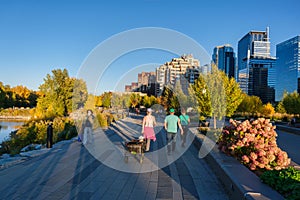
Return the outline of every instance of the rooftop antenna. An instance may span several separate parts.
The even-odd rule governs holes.
[[[267,36],[266,41],[269,41],[269,26],[267,26],[266,29],[266,34]]]

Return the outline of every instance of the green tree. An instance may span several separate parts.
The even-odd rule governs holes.
[[[294,93],[284,93],[284,96],[282,100],[282,103],[285,109],[288,114],[300,114],[300,96],[297,92],[297,91],[292,92]]]
[[[150,100],[151,106],[152,106],[158,103],[158,101],[156,97],[152,95],[150,96]]]
[[[166,109],[164,110],[169,110],[170,108],[174,108],[176,110],[176,114],[178,114],[180,108],[180,104],[176,95],[175,94],[173,89],[171,85],[168,85],[164,87],[162,94],[160,98],[160,101],[161,105]]]
[[[282,101],[280,101],[277,106],[276,108],[276,112],[284,114],[285,112],[286,114],[286,110],[285,109]]]
[[[146,95],[146,97],[145,95],[142,99],[142,105],[148,108],[149,107],[151,107],[151,104],[150,97]]]
[[[243,98],[242,96],[243,99],[241,103],[238,107],[237,111],[242,112],[253,113],[251,114],[258,113],[261,109],[263,104],[260,98],[256,96],[249,96],[246,94],[242,94]]]
[[[237,109],[243,100],[242,90],[240,89],[239,85],[235,80],[234,78],[229,78],[223,71],[222,74],[222,78],[224,85],[226,96],[226,116],[231,117]]]
[[[122,97],[122,107],[125,108],[130,108],[131,105],[130,100],[130,96],[132,95],[128,94],[123,94]]]
[[[6,92],[4,86],[2,82],[0,82],[0,108],[6,108],[6,98],[7,100],[6,96]]]
[[[142,99],[142,105],[148,108],[157,103],[157,101],[156,97],[155,97],[151,95],[152,96],[144,96]]]
[[[210,93],[209,91],[208,93],[208,88],[206,83],[205,76],[202,74],[200,74],[198,78],[198,79],[195,80],[195,83],[190,86],[189,90],[189,94],[191,98],[193,103],[192,104],[196,106],[196,110],[197,110],[201,118],[205,117],[209,117],[212,116],[211,108]]]
[[[201,74],[194,84],[190,86],[189,90],[189,94],[192,104],[196,106],[201,118],[211,116],[213,116],[214,120],[214,127],[215,127],[217,119],[221,120],[220,119],[225,116],[231,116],[236,110],[242,101],[243,97],[242,92],[237,82],[233,78],[229,78],[223,71],[217,69],[216,65],[212,65],[212,71],[206,75]]]
[[[173,92],[176,97],[178,101],[180,109],[181,108],[188,108],[186,107],[190,106],[189,98],[183,93],[181,83],[180,81],[177,81],[175,84]]]
[[[122,108],[122,96],[121,94],[113,93],[112,92],[111,103],[112,108],[118,109]]]
[[[104,92],[106,93],[102,94],[102,106],[106,108],[109,108],[111,105],[112,92]]]
[[[136,108],[141,102],[141,97],[140,95],[136,93],[132,93],[130,96],[129,103],[130,101],[130,107],[132,108]]]
[[[222,76],[222,72],[218,69],[216,65],[212,65],[211,72],[207,74],[206,79],[207,77],[206,83],[207,81],[208,91],[210,92],[211,100],[210,98],[211,104],[211,108],[212,114],[214,121],[214,128],[216,128],[216,119],[221,120],[226,114],[226,95],[225,91],[224,82],[223,83],[224,76]]]
[[[88,95],[87,87],[85,81],[81,79],[72,78],[71,81],[71,87],[73,84],[73,88],[70,88],[69,90],[69,94],[71,94],[71,90],[73,92],[72,97],[73,103],[72,108],[73,106],[73,110],[84,107],[84,103],[87,101]]]
[[[83,105],[87,97],[84,95],[80,95],[80,93],[87,94],[85,83],[84,81],[73,79],[75,78],[70,78],[66,69],[63,70],[60,69],[56,70],[52,70],[52,75],[48,74],[44,80],[44,82],[39,88],[42,95],[38,98],[37,103],[37,111],[36,115],[39,117],[47,117],[66,116],[72,112],[72,108],[78,108],[79,105]],[[74,96],[74,90],[77,93]],[[74,88],[75,84],[77,86]]]

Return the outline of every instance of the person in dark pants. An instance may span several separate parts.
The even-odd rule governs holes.
[[[47,148],[52,148],[53,142],[53,129],[52,122],[50,122],[47,128]]]
[[[82,143],[84,145],[88,143],[92,142],[93,126],[93,121],[95,117],[94,116],[92,110],[88,109],[90,110],[87,110],[87,115],[85,121],[83,125],[83,131],[84,131]]]
[[[178,116],[174,115],[175,111],[172,107],[170,110],[170,115],[166,116],[164,123],[164,127],[167,133],[167,145],[168,155],[171,155],[171,151],[172,153],[175,149],[176,143],[176,136],[178,127],[180,128],[181,134],[181,135],[183,134],[183,130],[181,125],[180,120]]]
[[[185,147],[186,139],[188,132],[188,126],[190,123],[190,118],[186,113],[185,109],[183,108],[182,107],[181,113],[180,117],[179,115],[180,122],[182,126],[183,130],[183,134],[181,134],[181,138],[182,142],[181,146],[184,147]]]

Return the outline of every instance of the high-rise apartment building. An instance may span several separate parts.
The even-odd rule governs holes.
[[[236,78],[236,74],[235,54],[233,49],[229,44],[225,44],[227,45],[219,46],[215,47],[213,53],[212,58],[213,62],[217,65],[218,69],[222,70],[226,73],[228,77],[232,77]]]
[[[276,58],[270,56],[269,28],[267,28],[266,31],[251,31],[244,36],[238,43],[238,81],[242,90],[249,95],[254,95],[260,97],[263,103],[271,102],[275,102],[275,93],[276,75],[275,66]]]
[[[276,101],[280,101],[282,99],[284,91],[291,93],[295,91],[299,91],[297,92],[300,93],[300,36],[297,36],[276,45],[276,55],[277,59],[276,64],[277,73],[276,82],[276,95],[275,97]]]
[[[208,74],[211,70],[211,65],[210,64],[206,64],[202,66],[201,65],[199,73],[206,74]]]
[[[160,85],[160,89],[162,90],[164,86],[168,84],[175,85],[176,81],[182,79],[182,77],[187,77],[184,75],[188,72],[189,75],[188,78],[192,79],[187,82],[193,81],[195,78],[194,74],[198,74],[199,72],[200,62],[197,58],[196,60],[192,55],[184,55],[179,58],[174,58],[169,62],[167,62],[163,65],[159,66],[156,70],[156,75],[157,81]]]

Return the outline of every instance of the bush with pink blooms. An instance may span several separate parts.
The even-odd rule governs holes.
[[[280,170],[288,167],[291,161],[286,152],[282,151],[277,145],[276,140],[277,134],[275,131],[276,127],[271,124],[269,119],[259,118],[255,120],[247,120],[243,122],[236,121],[234,120],[230,120],[230,125],[225,127],[224,128],[218,142],[220,150],[225,153],[231,155],[235,157],[251,170]]]

